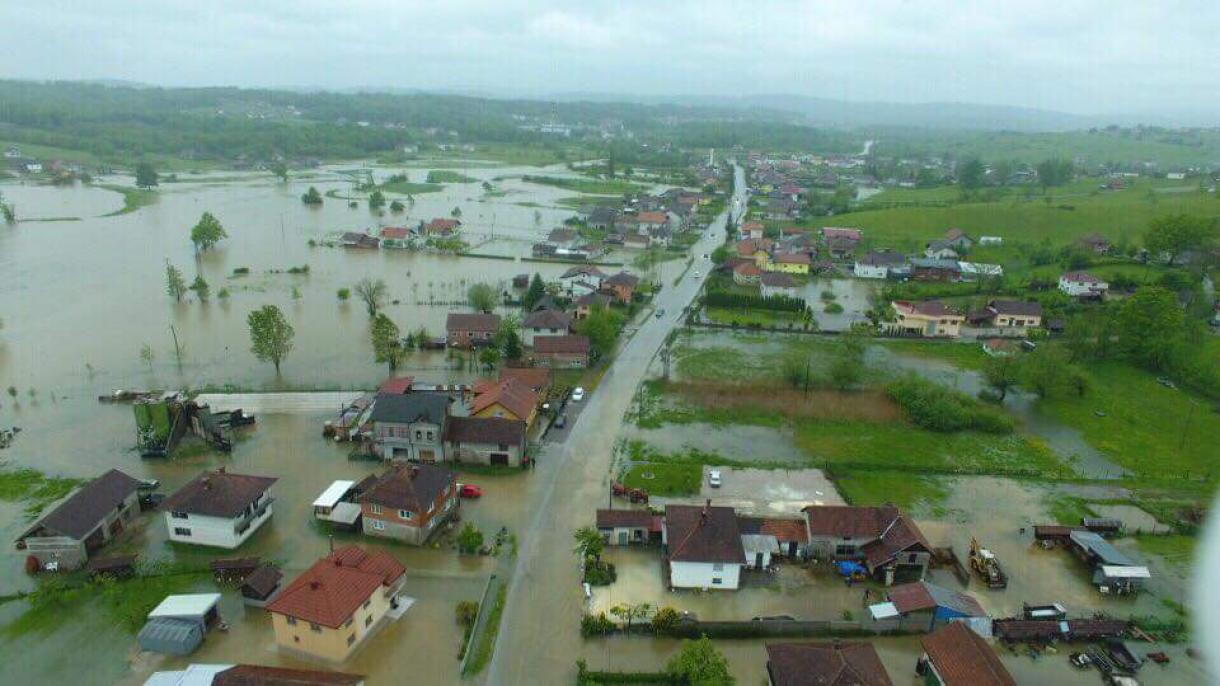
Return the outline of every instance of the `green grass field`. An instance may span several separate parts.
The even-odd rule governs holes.
[[[599,179],[538,176],[524,176],[523,180],[535,184],[552,186],[582,194],[601,195],[620,195],[626,193],[633,193],[645,190],[646,186],[616,179]]]
[[[100,188],[122,194],[124,201],[124,207],[102,216],[115,216],[130,213],[157,202],[158,196],[157,191],[113,185],[99,185]]]
[[[1095,131],[1082,130],[1061,132],[1029,133],[1010,132],[922,131],[915,133],[896,133],[890,137],[883,137],[877,145],[878,153],[884,155],[918,156],[923,154],[942,155],[947,153],[953,157],[977,156],[985,161],[1012,160],[1033,164],[1051,158],[1080,159],[1087,163],[1125,162],[1136,163],[1155,159],[1164,169],[1209,164],[1220,157],[1220,138],[1212,128],[1189,131],[1166,130],[1141,132],[1132,130],[1107,131],[1103,129]]]
[[[383,184],[377,187],[384,192],[401,194],[406,195],[415,195],[441,191],[445,187],[441,184],[435,183],[419,183],[407,181],[399,181],[390,183]]]
[[[948,497],[949,490],[943,478],[911,474],[907,472],[857,470],[843,476],[836,476],[835,484],[842,497],[850,504],[858,506],[881,505],[891,503],[908,510],[918,510],[922,508],[934,508]]]
[[[799,329],[803,321],[802,316],[796,313],[754,309],[741,309],[718,307],[707,307],[706,316],[708,320],[721,324],[734,324],[744,327],[754,326],[788,328],[790,324]]]
[[[978,342],[898,339],[877,341],[880,345],[893,352],[907,356],[947,361],[962,369],[977,370],[982,368],[988,357]]]
[[[629,488],[641,488],[647,490],[650,495],[673,496],[691,495],[699,493],[702,477],[702,467],[698,464],[686,464],[647,463],[633,465],[623,477],[623,483]]]

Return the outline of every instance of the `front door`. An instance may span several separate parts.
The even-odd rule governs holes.
[[[763,560],[764,556],[762,552],[756,553],[755,562],[755,569],[763,569],[764,565]]]
[[[625,531],[619,531],[618,534],[618,545],[628,545],[628,533]]]

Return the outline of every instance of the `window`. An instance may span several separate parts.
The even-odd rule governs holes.
[[[912,553],[908,557],[908,563],[912,564],[916,564],[917,562],[917,554]]]
[[[856,546],[848,544],[841,544],[836,546],[835,553],[836,556],[851,556],[855,555],[857,551]]]
[[[172,518],[181,519],[188,519],[188,514],[184,512],[178,511],[173,511],[171,514]]]
[[[723,582],[721,577],[715,577],[713,578],[712,579],[712,584],[715,585],[722,585]]]
[[[344,624],[344,628],[348,628],[349,627],[353,624],[354,618],[355,617],[349,617],[345,623]]]
[[[294,635],[294,637],[293,638],[295,643],[299,643],[300,641],[300,640],[299,636]]]
[[[291,616],[287,616],[286,621],[288,625],[296,625],[297,621],[295,617]]]
[[[372,520],[372,528],[377,531],[382,531],[385,529],[385,525],[383,521],[377,520]]]
[[[416,430],[415,433],[415,439],[417,440],[421,440],[422,438],[422,431],[420,430]]]
[[[429,441],[433,441],[434,439],[434,432],[430,430],[427,433],[427,440]]]
[[[382,508],[380,504],[375,503],[371,505],[371,510],[372,514],[376,514],[378,515],[382,514]]]
[[[412,518],[413,514],[411,511],[405,510],[400,509],[398,512],[398,516],[403,519],[408,519]]]
[[[363,609],[367,609],[370,607],[371,603],[371,597],[370,599],[366,599],[362,605]]]
[[[315,623],[310,623],[310,630],[319,633],[323,632],[322,631],[321,626]]]
[[[725,566],[721,563],[714,563],[713,566],[713,571],[723,571],[724,567]]]
[[[174,534],[180,536],[191,537],[192,533],[190,528],[178,527],[174,527]]]
[[[366,617],[364,621],[364,625],[366,628],[370,626],[373,620],[373,618],[371,614],[370,615]]]
[[[508,445],[506,444],[498,444],[498,450],[503,451],[507,451],[508,449]]]
[[[354,644],[355,640],[355,635],[354,633],[350,635],[349,635],[347,639],[347,645],[350,646]]]

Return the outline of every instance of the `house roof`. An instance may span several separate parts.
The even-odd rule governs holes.
[[[890,562],[901,552],[914,548],[918,548],[930,552],[932,548],[914,522],[900,514],[883,531],[878,539],[864,545],[861,550],[865,555],[865,560],[870,570],[874,570]]]
[[[611,298],[605,294],[601,293],[592,292],[581,296],[574,301],[578,306],[582,306],[607,305],[611,302]]]
[[[927,244],[926,248],[934,252],[947,251],[951,252],[956,255],[955,247],[952,242],[946,239],[938,239],[932,241]]]
[[[767,668],[772,686],[893,686],[892,682],[872,644],[865,642],[836,642],[830,643],[770,643],[766,645],[768,657]]]
[[[925,258],[914,258],[909,261],[913,267],[919,269],[930,269],[943,270],[957,272],[961,270],[959,262],[947,259]]]
[[[993,300],[987,306],[997,314],[1032,316],[1042,316],[1042,307],[1040,303],[1032,301],[1002,300]]]
[[[1123,566],[1132,566],[1136,564],[1132,559],[1120,551],[1111,543],[1095,532],[1074,530],[1069,533],[1069,538],[1074,544],[1100,560],[1103,564]]]
[[[624,271],[621,271],[605,279],[603,284],[610,286],[621,286],[631,288],[635,288],[638,284],[640,280],[638,276],[633,275]]]
[[[597,509],[596,514],[596,527],[600,529],[613,528],[651,528],[655,516],[647,510],[619,509]]]
[[[376,397],[374,406],[369,418],[373,422],[411,423],[421,421],[439,425],[444,423],[452,399],[444,393],[422,392],[418,391],[403,394],[379,393]]]
[[[205,471],[160,503],[159,510],[167,512],[184,512],[191,514],[227,518],[236,517],[270,488],[279,479],[272,477],[253,476],[227,472],[223,466],[216,471]]]
[[[379,393],[390,394],[403,394],[410,390],[414,381],[414,377],[410,376],[402,376],[398,377],[390,377],[379,386]]]
[[[456,479],[456,473],[443,468],[427,464],[411,464],[398,466],[386,472],[360,496],[360,502],[380,505],[384,507],[419,512],[427,511],[441,494],[445,492]]]
[[[791,252],[792,253],[782,253],[776,254],[773,258],[775,262],[783,264],[811,264],[812,260],[808,254]]]
[[[765,226],[762,222],[750,221],[741,225],[741,231],[744,232],[761,231],[765,230]]]
[[[967,616],[986,616],[986,613],[974,597],[923,581],[892,586],[888,591],[889,601],[903,614],[942,607],[950,609]]]
[[[385,227],[381,229],[380,234],[383,239],[391,239],[402,240],[407,238],[410,233],[409,229],[402,227]]]
[[[577,231],[571,229],[561,228],[556,228],[549,232],[547,239],[550,242],[568,242],[576,239],[579,235]]]
[[[501,418],[456,417],[451,419],[446,431],[445,439],[450,442],[492,444],[521,445],[525,436],[525,425],[523,421]]]
[[[490,382],[477,390],[472,406],[472,414],[476,414],[497,403],[523,420],[530,416],[538,404],[539,398],[537,394],[526,385],[514,379],[510,378],[494,382]],[[538,337],[534,340],[540,338],[556,338],[554,337]]]
[[[560,311],[549,309],[545,309],[531,312],[525,319],[522,324],[523,328],[534,329],[557,329],[566,330],[570,327],[572,320],[572,316]]]
[[[446,326],[446,331],[467,331],[491,333],[495,332],[500,324],[500,317],[494,314],[484,313],[456,313],[452,312],[447,315]]]
[[[573,266],[568,269],[561,275],[560,279],[566,279],[584,276],[589,276],[604,277],[605,275],[597,266],[589,265]]]
[[[167,596],[146,616],[150,619],[164,617],[200,617],[205,615],[218,604],[221,598],[221,593],[198,593],[194,594],[179,594]]]
[[[837,506],[811,506],[803,508],[811,536],[830,536],[861,539],[874,539],[862,548],[869,567],[874,569],[889,562],[897,553],[917,545],[930,552],[931,547],[915,524],[903,515],[897,507],[890,505],[875,507]]]
[[[774,288],[794,288],[796,284],[795,280],[787,274],[779,272],[767,272],[762,274],[761,278],[761,282],[763,286]]]
[[[1066,272],[1061,278],[1070,282],[1089,283],[1102,283],[1102,280],[1086,272],[1080,271],[1076,271],[1074,272]]]
[[[49,513],[38,520],[23,534],[22,538],[39,529],[46,529],[77,540],[85,538],[101,521],[104,517],[138,489],[140,482],[132,477],[117,469],[111,469],[78,489]]]
[[[256,665],[241,664],[230,667],[216,674],[211,681],[211,686],[355,686],[366,680],[363,675],[339,672],[293,669]]]
[[[907,314],[915,314],[932,317],[953,316],[960,316],[948,308],[944,303],[934,300],[928,301],[895,301],[892,303],[894,308],[900,312]]]
[[[499,376],[500,380],[511,379],[526,386],[536,392],[540,392],[551,384],[551,369],[544,367],[502,367]]]
[[[822,227],[821,232],[824,239],[829,240],[833,238],[844,239],[857,242],[861,240],[862,231],[857,229],[830,227]]]
[[[744,262],[732,268],[735,273],[745,277],[756,277],[762,274],[762,270],[755,264],[751,262]]]
[[[935,632],[921,638],[923,647],[945,686],[1016,686],[1016,682],[987,642],[962,622],[951,622]]]
[[[283,576],[282,572],[271,564],[263,564],[247,575],[242,584],[243,589],[247,588],[264,598],[272,593],[279,584]]]
[[[584,335],[563,335],[561,336],[535,336],[534,341],[535,351],[539,353],[548,353],[587,354],[590,349],[590,340]]]
[[[732,507],[671,505],[665,507],[665,522],[669,560],[683,562],[719,562],[744,563],[744,551],[735,513]]]
[[[460,226],[461,222],[455,219],[434,218],[425,225],[425,230],[429,232],[450,232]]]
[[[660,224],[665,224],[668,220],[668,216],[665,212],[649,211],[641,212],[637,215],[639,223]]]
[[[804,519],[777,518],[769,518],[746,516],[738,516],[738,526],[742,535],[758,534],[772,536],[779,542],[785,542],[796,541],[804,544],[808,539],[807,527]]]
[[[870,251],[858,260],[859,263],[871,266],[884,266],[888,267],[901,265],[907,263],[907,257],[903,254],[892,251],[884,250],[886,251]]]
[[[970,239],[970,236],[958,228],[951,228],[946,232],[945,237],[948,240],[955,241],[963,238]]]
[[[337,629],[369,598],[382,587],[392,584],[406,572],[405,567],[386,552],[380,550],[369,553],[356,546],[346,546],[319,560],[295,579],[265,608],[269,611]]]

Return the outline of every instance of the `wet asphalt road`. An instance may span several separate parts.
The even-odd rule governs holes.
[[[721,243],[727,214],[745,206],[743,171],[736,168],[739,205],[731,201],[728,210],[717,219],[690,251],[696,262],[676,287],[667,282],[653,304],[666,312],[662,317],[648,316],[633,337],[625,345],[595,392],[588,394],[579,413],[569,412],[566,434],[553,434],[537,476],[545,481],[536,488],[537,499],[524,529],[493,658],[485,673],[485,684],[571,683],[581,640],[578,623],[584,604],[576,558],[572,551],[572,531],[581,526],[592,524],[595,510],[606,500],[613,446],[634,393],[669,332],[680,322],[684,310],[695,297],[712,264],[702,257]]]

